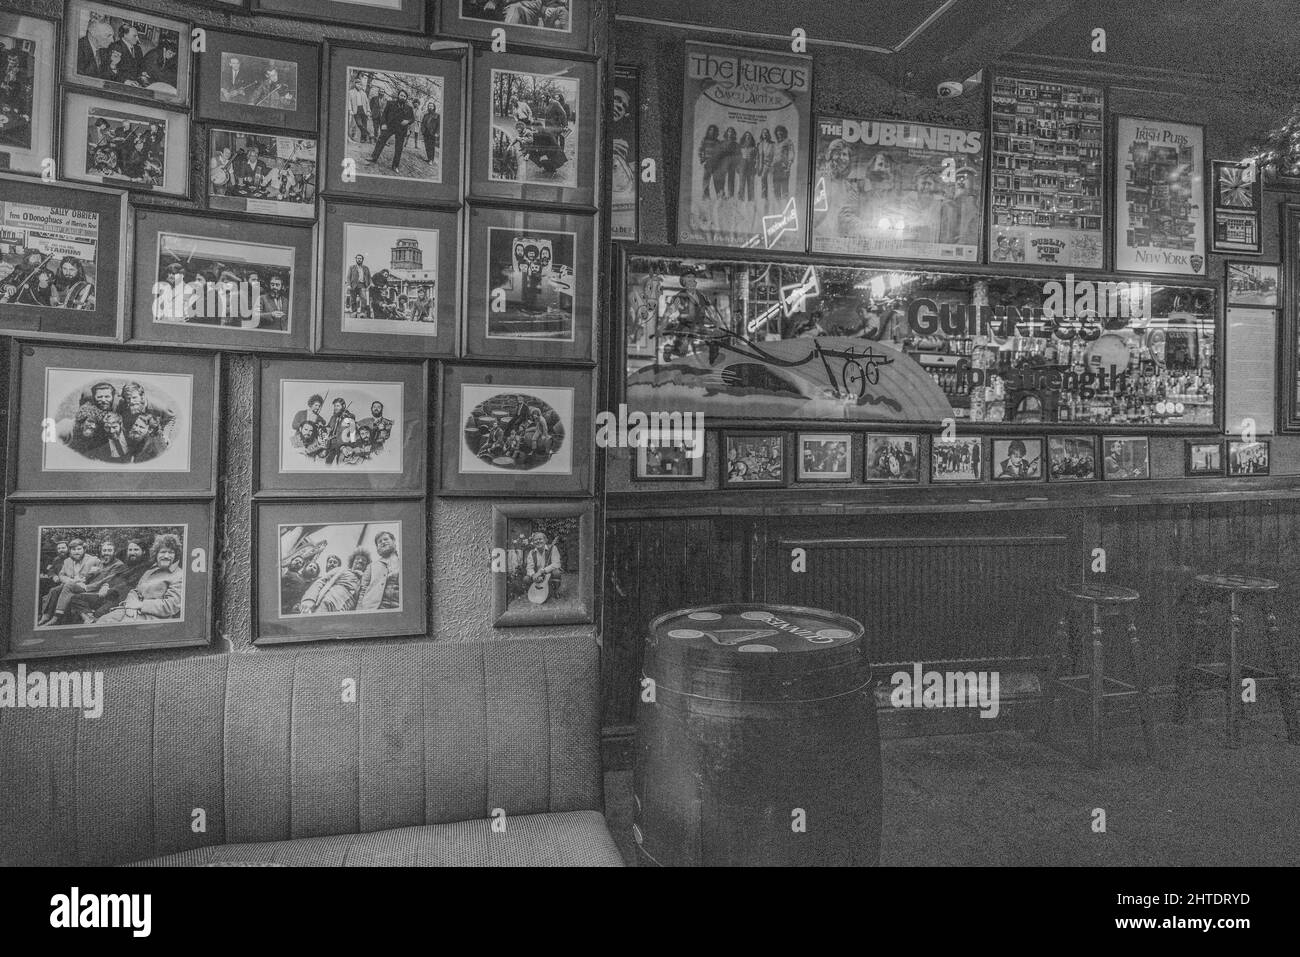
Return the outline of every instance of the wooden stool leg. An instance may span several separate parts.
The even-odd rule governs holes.
[[[1049,650],[1048,665],[1042,703],[1042,711],[1038,734],[1039,740],[1045,743],[1050,740],[1050,731],[1055,706],[1056,686],[1059,675],[1061,656],[1066,653],[1068,639],[1068,609],[1058,621],[1055,629],[1051,646]]]
[[[1267,642],[1274,671],[1277,676],[1279,696],[1289,744],[1300,744],[1300,729],[1296,725],[1296,718],[1291,693],[1291,678],[1281,640],[1273,602],[1270,597],[1265,605]]]
[[[1149,759],[1156,762],[1158,753],[1155,742],[1153,713],[1146,673],[1146,661],[1142,643],[1138,636],[1138,632],[1134,619],[1133,610],[1128,611],[1128,622],[1127,631],[1129,639],[1134,677],[1134,684],[1138,693],[1139,712],[1146,751]]]
[[[1194,698],[1196,686],[1194,682],[1194,667],[1199,660],[1201,649],[1205,647],[1209,639],[1211,606],[1207,596],[1198,592],[1192,624],[1187,640],[1187,650],[1184,668],[1180,673],[1183,681],[1182,693],[1178,702],[1179,710],[1179,720],[1184,723],[1191,718],[1194,707]]]
[[[1226,712],[1226,725],[1227,747],[1236,749],[1240,744],[1240,726],[1242,681],[1239,648],[1240,631],[1242,623],[1239,606],[1239,593],[1234,591],[1229,594],[1229,637],[1227,671]]]
[[[1100,764],[1100,743],[1103,713],[1104,675],[1104,646],[1100,607],[1094,603],[1092,607],[1092,664],[1090,706],[1090,721],[1088,745],[1090,763],[1094,765]]]

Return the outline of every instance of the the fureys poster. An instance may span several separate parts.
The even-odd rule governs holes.
[[[682,151],[679,193],[678,242],[764,249],[804,250],[806,241],[812,63],[811,58],[689,42],[686,49]]]

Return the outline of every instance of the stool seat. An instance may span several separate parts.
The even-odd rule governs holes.
[[[1111,605],[1137,601],[1140,597],[1138,591],[1120,586],[1098,583],[1058,585],[1058,590],[1061,594],[1073,600],[1095,604]]]
[[[1276,590],[1280,587],[1279,583],[1270,579],[1238,575],[1208,574],[1199,574],[1194,578],[1198,585],[1208,588],[1225,591],[1244,592],[1264,592]]]

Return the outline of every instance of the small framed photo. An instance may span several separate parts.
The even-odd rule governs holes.
[[[851,482],[853,478],[853,436],[849,433],[799,433],[798,438],[796,479],[801,482]]]
[[[1044,443],[1042,438],[992,439],[992,480],[996,482],[1037,482],[1045,480]]]
[[[590,215],[516,211],[488,208],[471,208],[469,215],[468,321],[465,342],[466,356],[540,361],[593,360],[594,246],[594,220]]]
[[[189,114],[128,100],[117,100],[68,91],[64,94],[61,174],[66,179],[162,195],[189,198],[190,125]]]
[[[867,433],[866,438],[865,471],[865,482],[919,483],[921,442],[918,434]]]
[[[1190,477],[1199,476],[1221,476],[1225,474],[1223,455],[1223,443],[1219,441],[1206,441],[1186,440],[1185,445],[1185,474]]]
[[[212,127],[209,132],[208,169],[206,184],[208,209],[241,213],[314,219],[316,212],[317,178],[317,143],[314,137],[283,136]]]
[[[444,0],[440,5],[440,33],[449,36],[489,41],[498,29],[504,31],[508,44],[576,50],[587,50],[589,43],[589,14],[590,0],[543,0],[531,3],[505,2],[501,0]]]
[[[54,155],[57,39],[57,22],[34,16],[0,13],[0,171],[38,175],[42,173],[45,159]]]
[[[308,227],[137,208],[135,215],[136,258],[132,340],[149,344],[201,346],[229,350],[306,352],[310,349],[312,306],[312,230]]]
[[[214,494],[216,489],[217,371],[216,356],[44,346],[22,344],[14,350],[15,382],[20,384],[10,416],[11,448],[18,450],[12,474],[14,491],[47,497],[72,493],[82,498],[156,497],[162,494]]]
[[[452,50],[434,54],[400,51],[390,48],[329,45],[326,52],[327,72],[325,115],[326,141],[325,191],[331,197],[384,200],[410,205],[458,205],[461,199],[462,108],[465,79],[464,54]]]
[[[326,202],[324,212],[321,352],[352,355],[409,356],[454,354],[459,316],[459,218],[455,212],[377,207],[352,203]]]
[[[1097,480],[1099,476],[1096,459],[1096,442],[1092,435],[1066,435],[1048,437],[1048,479],[1053,482],[1076,482]]]
[[[212,612],[211,600],[213,509],[212,503],[106,503],[12,504],[10,550],[13,579],[10,637],[6,655],[11,658],[34,658],[207,645]]]
[[[594,509],[592,503],[524,503],[493,506],[493,627],[504,627],[591,623],[593,619]]]
[[[82,341],[121,342],[125,315],[125,266],[130,250],[126,192],[39,183],[25,177],[0,174],[0,333],[24,337]]]
[[[427,391],[425,366],[421,363],[306,361],[264,358],[260,362],[260,491],[265,492],[335,491],[388,493],[404,491],[422,495],[427,485],[425,465]]]
[[[68,0],[64,21],[64,79],[68,83],[137,98],[183,106],[190,104],[191,48],[190,23],[92,0]]]
[[[480,53],[474,57],[473,77],[470,193],[474,198],[568,204],[591,207],[595,202],[597,72],[593,63],[502,53]]]
[[[443,494],[500,495],[583,495],[591,489],[591,373],[572,370],[495,370],[478,367],[447,367],[443,374],[442,485]]]
[[[1229,439],[1227,443],[1227,453],[1226,457],[1227,475],[1231,477],[1268,475],[1270,471],[1270,443],[1264,439],[1251,442]]]
[[[722,455],[720,484],[722,488],[753,487],[784,487],[788,482],[785,433],[729,432],[722,435]]]
[[[983,439],[979,437],[960,437],[947,439],[937,435],[931,442],[931,484],[969,483],[982,481],[985,475],[983,445]]]
[[[252,9],[255,13],[340,23],[356,26],[423,34],[426,30],[426,3],[422,0],[252,0]]]
[[[1146,437],[1114,436],[1103,436],[1102,441],[1104,453],[1102,465],[1102,472],[1104,480],[1144,480],[1150,478],[1149,441]]]
[[[658,446],[639,446],[634,449],[633,460],[633,480],[657,482],[668,481],[700,481],[704,480],[705,448],[704,441],[687,439],[679,444]]]
[[[257,36],[208,30],[205,51],[199,56],[197,106],[199,118],[220,123],[261,125],[280,132],[315,134],[318,130],[318,90],[320,82],[320,47],[315,44],[296,43],[279,37]]]
[[[1280,303],[1281,266],[1274,264],[1230,261],[1226,264],[1227,290],[1227,305],[1232,306],[1278,307]]]

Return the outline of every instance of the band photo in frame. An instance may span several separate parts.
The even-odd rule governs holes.
[[[63,101],[60,169],[64,178],[103,186],[188,199],[190,190],[190,120],[187,112],[166,109],[129,100],[115,99],[67,91]]]
[[[253,124],[288,133],[317,134],[318,128],[321,49],[317,44],[296,43],[285,39],[209,30],[207,34],[206,49],[199,57],[198,71],[197,114],[202,119],[222,123]]]
[[[492,40],[497,30],[503,31],[507,44],[575,50],[587,50],[590,38],[590,0],[530,0],[526,2],[509,2],[505,0],[443,0],[439,5],[439,32],[447,36],[478,40]]]
[[[56,99],[56,60],[58,53],[57,23],[40,17],[0,12],[0,110],[5,122],[0,127],[0,170],[41,176],[46,159],[54,156],[54,134]]]
[[[64,17],[63,75],[66,83],[138,99],[184,107],[190,105],[191,49],[191,28],[189,22],[94,0],[68,0]]]

